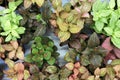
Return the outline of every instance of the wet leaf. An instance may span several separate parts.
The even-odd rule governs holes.
[[[71,34],[68,32],[59,31],[58,36],[60,38],[60,42],[63,42],[69,39]]]
[[[90,37],[88,41],[88,47],[92,47],[91,48],[98,46],[100,43],[100,41],[96,33],[93,33]]]
[[[47,72],[53,74],[57,72],[57,67],[55,66],[49,66],[44,70]]]

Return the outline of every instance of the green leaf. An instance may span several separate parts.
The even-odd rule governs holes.
[[[55,59],[56,58],[52,57],[48,60],[47,59],[48,64],[53,65],[55,63]]]
[[[32,48],[32,54],[38,54],[39,50],[36,48]]]
[[[12,11],[10,9],[6,9],[2,11],[2,14],[10,13]]]
[[[37,62],[41,62],[43,59],[43,55],[39,55],[37,54],[33,56],[32,59],[33,61]]]
[[[13,37],[20,38],[19,34],[14,30],[13,29],[11,33]]]
[[[110,10],[103,10],[99,11],[99,17],[104,18],[105,16],[105,18],[109,16],[110,15],[112,11]]]
[[[120,31],[114,31],[113,37],[114,36],[118,38],[120,38]],[[119,30],[120,30],[120,29],[119,28]]]
[[[110,17],[109,26],[110,27],[112,28],[110,29],[114,29],[117,21],[118,19],[118,14],[114,12],[112,12]]]
[[[31,53],[30,55],[29,53],[27,56],[26,54],[25,61],[27,62],[31,62],[29,63],[33,62],[32,57]]]
[[[104,29],[108,36],[111,36],[113,33],[113,29],[110,28],[112,27],[105,27]]]
[[[44,50],[52,52],[55,50],[51,47],[48,47]]]
[[[36,17],[37,21],[41,21],[42,17],[42,16],[43,15],[40,14],[36,15]]]
[[[47,72],[53,74],[57,72],[57,67],[55,66],[49,66],[44,70]]]
[[[37,43],[42,41],[41,37],[35,37],[34,41],[37,42]]]
[[[101,34],[103,27],[104,29],[104,23],[99,21],[96,21],[95,24],[95,26],[98,32],[99,31]]]
[[[120,48],[120,38],[118,38],[114,36],[111,38],[112,43],[118,48]]]
[[[25,28],[23,27],[19,27],[15,30],[19,33],[17,34],[23,34],[25,32]]]
[[[11,29],[11,25],[10,20],[8,20],[2,23],[3,24],[2,27],[4,31],[7,31]]]
[[[10,40],[12,39],[12,35],[10,34],[6,37],[5,42],[11,41]]]
[[[100,18],[99,21],[107,24],[108,23],[107,18]]]
[[[13,29],[11,30],[16,29],[19,27],[15,24],[12,24],[11,28]]]
[[[100,41],[96,33],[94,32],[90,37],[88,41],[88,47],[92,48],[95,47],[99,46],[100,42]]]
[[[102,1],[100,0],[96,0],[93,5],[92,8],[93,12],[96,12],[104,9],[105,10],[107,8],[108,4],[107,0]]]
[[[7,36],[10,32],[11,31],[7,31],[5,32],[1,32],[0,35],[5,36]]]
[[[16,2],[9,2],[9,4],[8,5],[10,10],[14,11],[17,7],[15,3]]]
[[[114,9],[115,5],[115,0],[110,0],[109,5],[109,7],[110,9]]]
[[[116,26],[120,28],[120,21],[119,19],[116,23]]]
[[[49,47],[53,47],[54,46],[54,42],[53,41],[49,41],[48,44]]]
[[[120,0],[117,0],[117,7],[120,8]]]
[[[49,60],[51,56],[51,52],[47,51],[45,51],[44,54],[44,58],[45,60]]]
[[[116,59],[112,61],[111,64],[112,66],[119,65],[120,65],[120,59]]]

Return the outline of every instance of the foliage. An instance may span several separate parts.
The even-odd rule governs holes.
[[[7,58],[6,57],[5,62],[8,66],[9,68],[9,69],[4,71],[4,72],[7,76],[9,78],[13,80],[20,80],[25,79],[23,80],[28,80],[28,79],[30,76],[29,71],[25,69],[24,65],[22,65],[24,64],[20,62],[16,63],[13,63],[15,62],[11,60]]]
[[[93,20],[95,21],[95,25],[93,27],[97,33],[102,33],[106,35],[111,37],[111,40],[114,45],[118,48],[120,48],[120,41],[119,43],[120,39],[120,27],[119,29],[120,23],[120,18],[119,20],[120,16],[119,17],[120,13],[120,5],[119,0],[117,0],[117,2],[114,1],[116,0],[110,0],[110,2],[109,2],[106,0],[102,2],[100,1],[102,0],[96,0],[96,1],[93,5],[92,10]]]
[[[35,4],[36,3],[40,8],[42,6],[45,0],[24,0],[24,7],[26,8],[28,8],[33,4],[31,3]]]
[[[0,18],[0,22],[2,30],[2,32],[0,32],[0,35],[3,36],[7,36],[5,40],[7,42],[11,41],[12,40],[17,40],[15,39],[20,38],[20,34],[23,34],[25,30],[25,28],[24,27],[20,27],[19,21],[22,19],[22,15],[21,17],[20,15],[15,13],[15,10],[17,7],[21,2],[19,1],[15,1],[17,2],[9,2],[9,6],[8,4],[9,8],[2,11],[1,10],[0,16],[1,14]]]
[[[51,0],[52,5],[54,9],[55,10],[51,16],[50,23],[51,21],[51,23],[55,28],[57,34],[60,39],[61,42],[63,42],[69,39],[72,34],[74,34],[79,33],[84,26],[85,18],[89,18],[89,13],[88,13],[91,9],[92,2],[90,1],[78,1],[75,3],[73,5],[73,2],[69,3],[71,2],[64,4],[66,5],[62,6],[62,0]],[[77,4],[78,3],[79,6],[76,6]],[[72,6],[73,8],[73,9],[71,8]]]
[[[40,67],[45,63],[47,62],[49,65],[53,65],[56,61],[56,59],[58,55],[58,54],[55,49],[54,42],[48,38],[46,37],[35,37],[34,42],[32,45],[32,47],[31,54],[28,54],[26,58],[26,61],[31,63],[35,63],[36,65]]]
[[[2,37],[1,36],[1,40],[2,42],[0,44],[0,58],[1,58],[5,59],[6,57],[10,59],[15,59],[13,60],[18,59],[23,60],[24,58],[24,53],[21,46],[19,46],[17,41],[10,41],[10,43],[4,43],[4,41],[2,41]]]

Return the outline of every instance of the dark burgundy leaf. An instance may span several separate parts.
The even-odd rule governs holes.
[[[75,50],[79,50],[81,47],[80,41],[76,39],[74,40],[69,43],[71,47],[77,49]]]
[[[88,47],[92,47],[91,48],[98,46],[100,43],[100,41],[96,33],[93,33],[90,37],[88,41]]]
[[[115,48],[113,49],[115,54],[119,59],[120,57],[120,49],[119,49],[115,47]]]
[[[115,54],[111,53],[108,53],[104,59],[104,63],[107,63],[108,60],[112,60],[116,59],[116,58]]]

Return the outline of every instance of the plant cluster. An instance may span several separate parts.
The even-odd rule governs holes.
[[[103,1],[99,0],[96,0],[92,7],[92,13],[94,22],[95,20],[95,25],[93,27],[97,33],[102,33],[106,35],[111,37],[111,40],[114,45],[118,48],[120,48],[120,26],[119,28],[120,24],[120,19],[118,18],[120,18],[119,14],[120,16],[120,0],[117,0],[115,3],[115,0],[110,0],[108,3],[108,0]]]
[[[18,1],[14,2],[9,2],[8,7],[10,7],[2,11],[0,11],[0,28],[2,29],[0,33],[1,36],[6,36],[5,42],[6,41],[7,42],[13,40],[17,40],[17,38],[20,38],[20,34],[23,34],[25,30],[25,28],[20,26],[20,23],[19,22],[22,18],[22,16],[18,15],[20,14],[15,13],[15,11],[17,7],[21,2],[22,1]]]
[[[85,18],[89,18],[89,16],[90,16],[88,12],[91,10],[92,2],[93,1],[86,1],[88,0],[82,1],[79,0],[73,1],[72,0],[70,4],[70,2],[65,4],[66,5],[62,6],[62,0],[52,0],[51,2],[53,7],[55,11],[56,12],[52,14],[50,21],[53,26],[54,26],[58,36],[59,37],[61,42],[63,42],[69,39],[72,34],[74,34],[79,33],[84,26]]]
[[[7,76],[9,78],[13,80],[24,80],[22,79],[27,80],[28,80],[28,79],[30,76],[30,74],[28,70],[26,70],[23,64],[23,63],[20,62],[16,63],[13,61],[7,58],[6,57],[5,62],[8,66],[9,68],[9,69],[4,71],[4,72]]]
[[[45,0],[24,0],[24,7],[26,8],[28,8],[33,4],[31,3],[35,4],[36,3],[40,8],[42,6]]]
[[[58,52],[57,54],[55,47],[56,48],[54,45],[54,42],[48,38],[46,37],[35,37],[34,41],[32,45],[31,54],[28,54],[26,58],[26,61],[29,62],[34,63],[38,66],[40,67],[44,64],[43,63],[47,62],[50,66],[51,65],[55,64],[57,56],[58,56]]]
[[[10,43],[4,43],[2,36],[0,39],[1,43],[0,41],[0,58],[1,58],[5,59],[6,57],[10,59],[15,59],[13,60],[18,59],[23,60],[24,58],[24,53],[21,46],[19,46],[17,41],[10,41]]]

